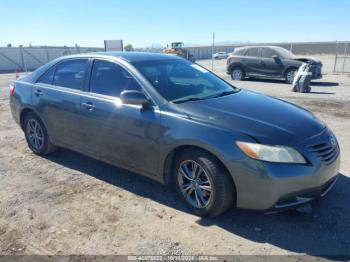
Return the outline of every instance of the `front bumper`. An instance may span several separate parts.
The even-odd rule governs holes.
[[[311,79],[312,80],[318,79],[322,79],[322,75],[323,74],[313,73]]]
[[[319,135],[312,138],[303,140],[300,144],[299,150],[306,156],[310,163],[305,165],[293,164],[274,163],[248,159],[237,164],[232,161],[228,168],[231,172],[234,181],[236,186],[236,206],[239,208],[264,211],[279,210],[290,208],[305,204],[328,193],[336,183],[340,165],[340,150],[338,144],[334,148],[333,155],[320,156],[318,152],[311,151],[307,145],[311,145],[320,144],[320,142],[329,140],[331,133],[327,128]],[[304,151],[300,149],[304,147]]]
[[[324,197],[334,186],[336,183],[338,178],[338,174],[336,176],[332,178],[323,185],[317,188],[309,189],[296,192],[288,196],[281,198],[275,205],[271,210],[272,211],[277,211],[286,209],[295,208],[306,204],[318,198]]]
[[[312,74],[312,79],[322,79],[322,64],[315,64],[317,65],[313,65],[310,70],[311,70]]]

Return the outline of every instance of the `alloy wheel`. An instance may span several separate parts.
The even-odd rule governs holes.
[[[26,128],[27,135],[30,145],[33,149],[37,151],[41,150],[44,144],[44,133],[42,128],[39,122],[35,119],[32,118],[28,120]]]
[[[191,160],[186,160],[180,164],[178,172],[178,180],[181,191],[187,202],[196,208],[205,208],[211,201],[213,192],[212,183],[206,171],[202,168],[200,164],[195,161]]]
[[[290,83],[291,85],[291,82],[292,84],[296,73],[297,72],[293,70],[288,72],[286,77],[289,84]]]
[[[243,73],[241,69],[234,69],[232,72],[232,79],[235,80],[241,80],[243,77]]]

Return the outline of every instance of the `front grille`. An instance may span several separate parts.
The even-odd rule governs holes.
[[[321,76],[322,66],[322,64],[318,64],[318,63],[316,64],[314,63],[310,65],[310,69],[309,69],[312,73],[314,77],[316,77]]]
[[[339,152],[339,147],[335,140],[334,144],[333,144],[330,142],[325,142],[309,146],[310,150],[313,152],[315,152],[318,157],[327,165],[331,164],[336,158],[338,156]]]

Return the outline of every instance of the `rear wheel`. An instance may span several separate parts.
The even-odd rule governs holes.
[[[245,78],[245,74],[242,68],[238,67],[234,67],[236,68],[233,68],[231,72],[231,76],[232,80],[240,81],[244,79]]]
[[[216,216],[221,214],[227,210],[233,204],[235,196],[234,185],[229,175],[219,162],[212,156],[204,151],[197,150],[185,151],[177,158],[174,170],[175,176],[175,183],[178,194],[187,207],[194,213],[200,216]]]
[[[50,153],[54,151],[55,150],[55,146],[51,143],[46,129],[44,125],[37,115],[35,113],[31,112],[25,116],[23,125],[26,139],[29,147],[35,154],[41,155],[45,155]]]
[[[294,68],[292,68],[288,69],[285,73],[285,82],[289,84],[292,84],[295,76],[297,72],[298,69]]]

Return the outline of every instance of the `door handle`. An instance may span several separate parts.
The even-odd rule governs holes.
[[[262,65],[266,65],[264,61],[260,61],[261,66]]]
[[[34,94],[37,96],[42,96],[43,94],[44,93],[40,90],[38,89],[34,91]]]
[[[92,110],[95,108],[94,104],[91,102],[86,102],[81,104],[87,109],[91,111]]]

